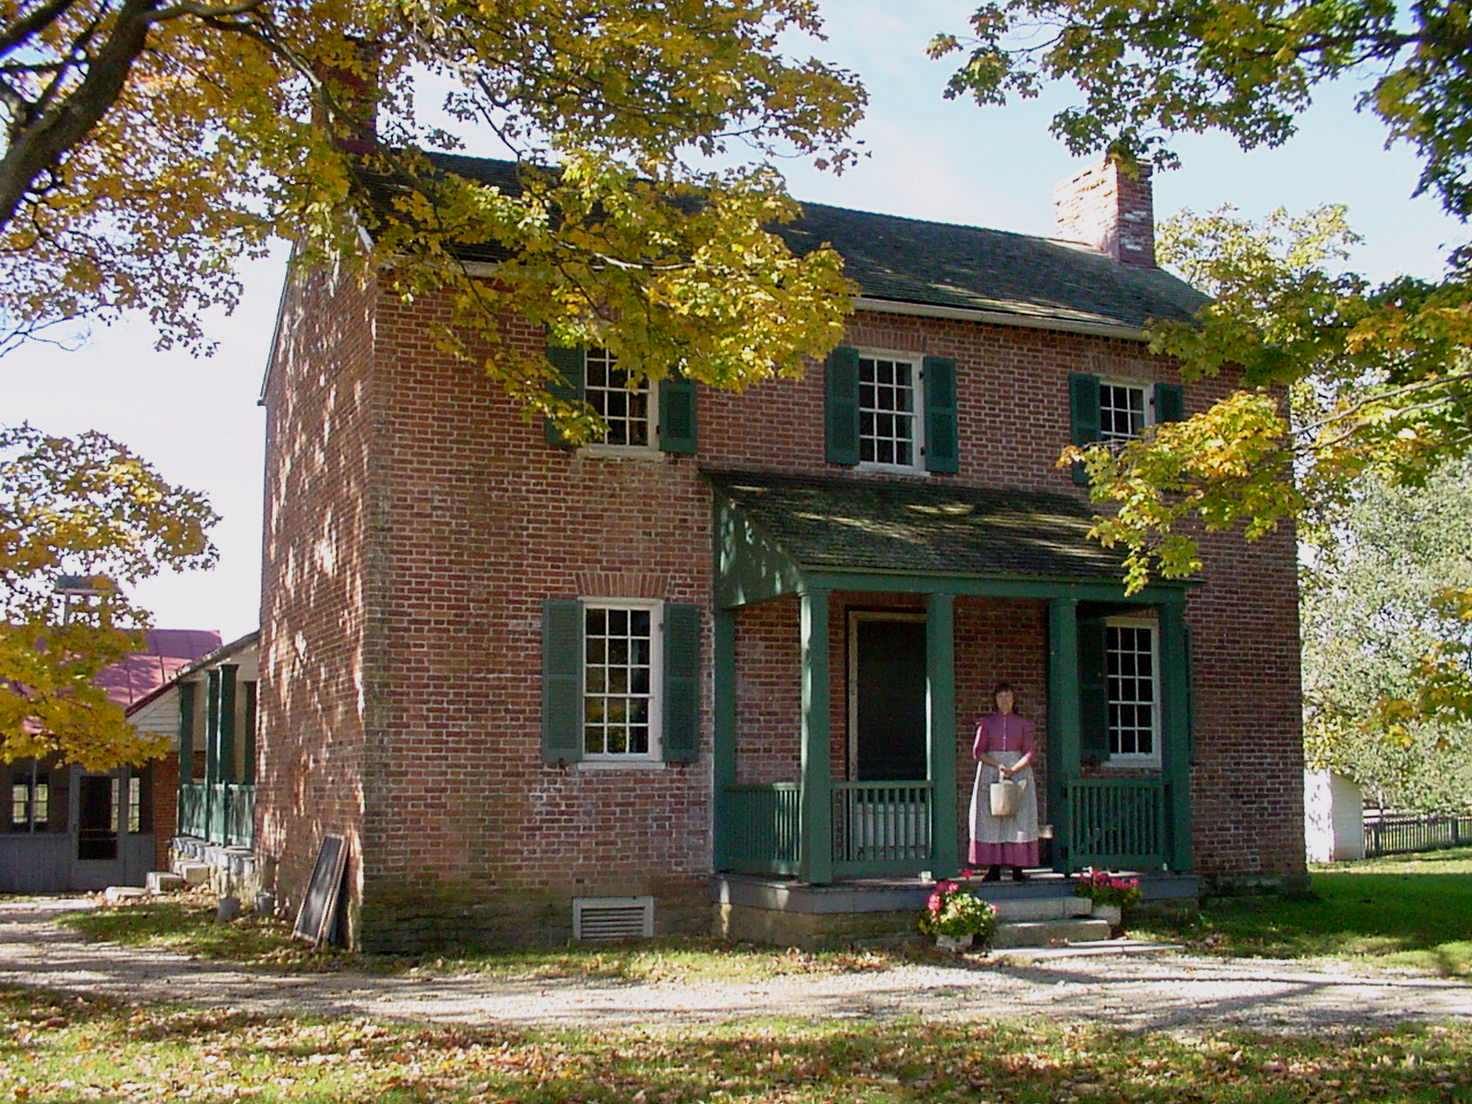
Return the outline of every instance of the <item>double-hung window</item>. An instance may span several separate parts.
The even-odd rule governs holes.
[[[574,763],[628,764],[693,761],[699,740],[700,611],[695,605],[648,599],[590,598],[579,600],[548,600],[542,604],[542,756],[546,763],[564,766]]]
[[[1156,624],[1147,620],[1108,619],[1105,623],[1105,652],[1107,683],[1108,737],[1110,762],[1158,765],[1160,759],[1159,739],[1160,695]]]
[[[825,365],[825,458],[829,463],[909,472],[954,473],[959,470],[957,431],[957,385],[955,361],[941,357],[841,347],[831,352]]]
[[[697,446],[696,406],[697,396],[694,382],[675,372],[656,383],[646,378],[631,384],[629,371],[619,365],[616,356],[604,348],[548,346],[547,356],[562,378],[551,389],[557,396],[572,402],[585,401],[607,426],[605,437],[589,443],[590,452],[614,455],[694,454]],[[546,441],[559,447],[568,445],[555,423],[546,421]]]
[[[44,832],[48,829],[50,797],[48,772],[38,769],[37,763],[33,761],[28,765],[17,764],[11,767],[10,782],[10,814],[8,828],[9,832],[22,833]]]
[[[583,667],[583,758],[588,761],[651,758],[658,752],[659,699],[655,692],[661,671],[660,638],[654,631],[657,602],[595,602],[584,602]]]
[[[1138,439],[1149,422],[1149,407],[1146,389],[1143,385],[1103,380],[1099,385],[1100,440],[1106,443],[1115,443]]]
[[[923,424],[918,414],[917,395],[921,368],[915,360],[896,356],[861,354],[858,361],[859,397],[859,443],[861,464],[916,469],[923,445]]]
[[[1152,385],[1127,380],[1109,379],[1086,373],[1074,373],[1069,378],[1071,441],[1074,445],[1085,446],[1102,443],[1112,446],[1119,446],[1143,436],[1148,426],[1158,423],[1181,420],[1185,417],[1183,388],[1177,384],[1156,383]],[[1089,480],[1081,462],[1073,465],[1073,480],[1083,485]]]

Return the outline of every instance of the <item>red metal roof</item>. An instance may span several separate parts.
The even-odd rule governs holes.
[[[221,647],[221,638],[218,631],[152,629],[145,631],[145,650],[132,654],[122,661],[103,669],[94,680],[95,684],[105,690],[111,700],[125,707],[132,705],[168,682],[178,670]]]

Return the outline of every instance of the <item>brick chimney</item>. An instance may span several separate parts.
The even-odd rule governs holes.
[[[340,114],[329,120],[323,103],[319,101],[313,109],[316,124],[330,128],[340,148],[350,154],[365,155],[375,152],[377,145],[377,100],[381,45],[350,36],[346,39],[345,50],[352,57],[341,59],[319,59],[313,64],[326,92]]]
[[[1140,267],[1155,267],[1153,202],[1150,167],[1141,165],[1132,170],[1121,166],[1117,161],[1107,158],[1055,186],[1053,197],[1057,237],[1086,244],[1124,264]]]

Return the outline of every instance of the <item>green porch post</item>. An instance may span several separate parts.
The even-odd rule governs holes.
[[[1054,868],[1066,872],[1072,869],[1072,829],[1067,789],[1080,770],[1081,736],[1080,683],[1078,658],[1077,599],[1050,599],[1049,606],[1048,720],[1049,724],[1047,779],[1048,813],[1054,832]]]
[[[217,834],[217,824],[223,828],[223,812],[218,797],[218,784],[220,780],[220,717],[221,673],[218,667],[207,671],[206,696],[206,743],[205,786],[201,814],[203,818],[202,834],[205,839],[215,841]]]
[[[1163,603],[1159,608],[1161,680],[1162,690],[1162,774],[1165,786],[1167,861],[1174,872],[1192,868],[1192,813],[1190,789],[1190,744],[1188,699],[1189,695],[1186,628],[1183,601]]]
[[[735,784],[737,768],[736,682],[736,631],[734,610],[717,608],[714,612],[714,649],[713,786],[713,869],[719,871],[730,867],[730,841],[737,826],[730,824],[730,801],[727,788]]]
[[[799,877],[808,883],[825,884],[832,882],[832,811],[829,718],[830,693],[828,655],[829,633],[829,593],[825,590],[812,590],[802,593],[800,630],[802,673],[802,719]]]
[[[932,875],[936,878],[950,878],[958,872],[958,815],[957,811],[954,640],[954,595],[932,594],[927,596],[926,642],[927,676],[927,742],[928,778],[932,785],[931,802],[931,847]]]

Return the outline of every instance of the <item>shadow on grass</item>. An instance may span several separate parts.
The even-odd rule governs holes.
[[[256,1099],[349,1102],[449,1101],[587,1102],[804,1101],[1193,1101],[1203,1104],[1303,1104],[1328,1101],[1443,1101],[1456,1099],[1472,1054],[1472,1027],[1407,1028],[1317,1039],[1231,1032],[1185,1037],[1093,1027],[1013,1023],[776,1021],[672,1030],[545,1031],[449,1026],[428,1028],[353,1018],[208,1013],[152,1008],[33,990],[0,990],[0,1031],[23,1042],[26,1058],[0,1064],[0,1098],[132,1100],[136,1084],[164,1077],[170,1098],[218,1097],[226,1087]]]

